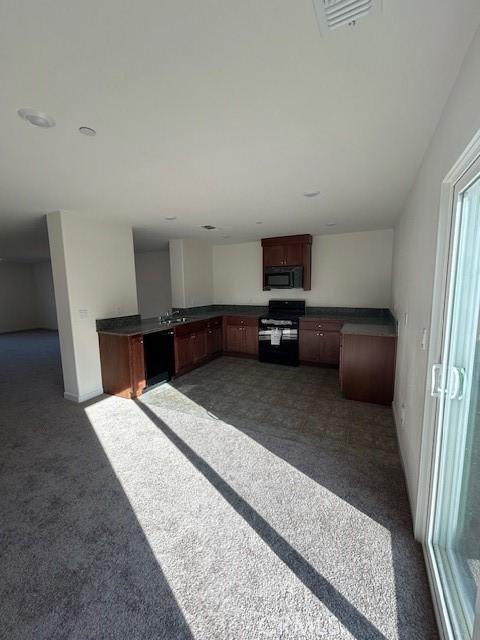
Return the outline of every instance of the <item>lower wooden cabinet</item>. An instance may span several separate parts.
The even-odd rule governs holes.
[[[224,351],[228,353],[254,356],[258,355],[258,319],[253,317],[251,318],[247,317],[227,316],[224,320]]]
[[[141,395],[146,385],[144,354],[143,335],[124,336],[104,333],[99,333],[99,344],[103,389],[105,393],[120,396],[126,398],[135,398]]]
[[[340,372],[340,381],[341,389],[346,398],[359,401],[390,405],[393,400],[395,373],[396,351],[396,336],[381,336],[346,334],[342,336]]]
[[[183,373],[191,369],[205,361],[207,357],[207,321],[198,321],[191,323],[175,327],[174,332],[175,371],[176,375]]]
[[[175,327],[174,334],[175,368],[175,374],[179,375],[188,371],[195,367],[220,354],[223,349],[223,345],[222,318],[215,318],[207,321],[198,321]]]
[[[222,318],[216,318],[207,322],[207,357],[214,357],[221,354],[223,347],[223,327]]]
[[[340,358],[340,350],[341,336],[340,331],[342,324],[331,321],[324,322],[318,321],[305,320],[300,322],[299,339],[299,357],[301,362],[334,366],[339,366]]]

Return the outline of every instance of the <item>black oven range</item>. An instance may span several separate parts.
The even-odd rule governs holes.
[[[295,366],[299,365],[299,318],[305,315],[305,300],[270,300],[268,315],[259,318],[259,361]]]

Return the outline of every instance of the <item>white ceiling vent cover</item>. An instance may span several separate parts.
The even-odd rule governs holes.
[[[369,15],[378,14],[381,10],[382,0],[313,0],[315,10],[321,33],[324,34],[343,26],[351,26],[355,25],[357,21]]]

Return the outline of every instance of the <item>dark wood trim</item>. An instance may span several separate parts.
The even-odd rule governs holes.
[[[311,290],[311,256],[312,244],[310,239],[310,243],[303,243],[303,289],[307,291]]]
[[[312,244],[312,235],[308,234],[298,235],[264,238],[261,241],[262,246],[284,245],[289,244]]]

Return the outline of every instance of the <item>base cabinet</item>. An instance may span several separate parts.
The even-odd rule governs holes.
[[[222,318],[220,317],[207,321],[207,355],[209,358],[219,356],[223,350],[223,326]]]
[[[174,332],[175,375],[178,375],[191,369],[205,361],[207,357],[207,321],[199,321],[176,327],[175,326]]]
[[[204,363],[208,360],[221,354],[223,347],[222,318],[215,318],[207,321],[199,321],[175,327],[174,334],[175,368],[175,375],[179,375],[188,371]]]
[[[314,321],[309,320],[300,322],[299,341],[299,357],[301,362],[322,365],[335,366],[339,366],[340,361],[341,323]]]
[[[231,354],[245,355],[254,356],[258,355],[258,319],[245,317],[227,316],[224,321],[224,351]]]
[[[396,336],[376,336],[347,334],[342,336],[340,372],[340,383],[343,394],[347,399],[386,405],[390,405],[393,400],[395,375],[396,345]]]
[[[124,336],[99,333],[99,344],[103,389],[105,393],[126,398],[135,398],[142,394],[146,384],[143,337],[142,335]]]

